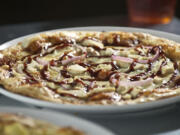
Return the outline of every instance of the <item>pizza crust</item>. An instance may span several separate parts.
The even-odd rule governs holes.
[[[157,46],[161,46],[163,50],[166,54],[168,56],[175,60],[180,60],[180,44],[171,40],[154,36],[146,33],[140,33],[136,32],[132,33],[128,32],[118,32],[114,31],[110,32],[97,32],[83,31],[79,32],[75,31],[62,31],[58,32],[51,32],[40,34],[33,36],[33,38],[28,38],[24,40],[20,46],[22,46],[22,48],[25,48],[31,43],[38,40],[45,41],[50,40],[50,41],[54,40],[54,42],[58,42],[56,40],[60,39],[57,37],[68,37],[69,39],[72,38],[76,40],[80,40],[86,37],[91,37],[96,38],[100,40],[105,40],[103,39],[108,38],[108,42],[112,42],[114,35],[119,35],[121,39],[134,39],[139,40],[145,45],[150,46],[148,45]],[[9,51],[12,52],[12,51],[13,50]]]
[[[114,45],[113,42],[114,37],[117,36],[123,41],[126,41],[130,43],[133,41],[139,42],[145,46],[154,46],[161,47],[165,55],[172,60],[177,62],[179,69],[180,53],[180,44],[170,40],[153,36],[149,34],[143,33],[115,32],[117,31],[109,32],[95,32],[83,31],[79,32],[75,31],[62,31],[58,32],[50,32],[36,35],[30,38],[25,39],[25,40],[18,44],[1,51],[2,55],[17,59],[21,59],[25,56],[29,55],[38,51],[39,50],[32,50],[37,47],[36,41],[43,43],[37,48],[42,48],[47,46],[51,43],[56,43],[61,42],[61,38],[64,38],[73,42],[73,40],[80,41],[87,37],[95,38],[101,41],[106,40],[110,44]],[[0,84],[4,86],[8,90],[16,93],[35,98],[55,102],[69,104],[115,104],[119,105],[137,103],[147,102],[157,100],[174,96],[179,96],[180,88],[171,89],[170,87],[167,92],[159,92],[159,89],[154,89],[153,93],[148,93],[138,98],[125,101],[108,100],[92,101],[83,101],[79,99],[69,98],[71,97],[59,98],[57,93],[45,87],[43,83],[34,84],[28,85],[30,84],[23,84],[25,80],[18,78],[8,78],[7,69],[0,67]],[[28,48],[28,51],[22,53],[23,50]],[[128,95],[125,96],[128,98]]]

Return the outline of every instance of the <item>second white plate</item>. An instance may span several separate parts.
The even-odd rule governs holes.
[[[51,111],[45,110],[41,111],[43,110],[32,109],[12,107],[0,107],[0,112],[18,113],[22,114],[26,116],[30,116],[37,119],[50,122],[51,123],[61,126],[68,126],[75,127],[76,129],[84,131],[88,135],[114,135],[113,133],[94,123],[84,120],[80,118],[62,113],[56,113]]]

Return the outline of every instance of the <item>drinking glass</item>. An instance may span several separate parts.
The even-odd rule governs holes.
[[[174,13],[176,2],[176,0],[127,0],[128,8],[129,17],[132,22],[140,24],[166,24],[170,22],[172,20]]]

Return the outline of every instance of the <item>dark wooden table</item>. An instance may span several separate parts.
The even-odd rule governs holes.
[[[153,110],[148,112],[143,112],[134,114],[126,115],[120,115],[116,117],[109,116],[105,118],[89,117],[85,117],[85,118],[98,123],[102,125],[111,130],[118,135],[122,134],[123,135],[176,135],[180,135],[180,105],[175,104],[166,108],[161,109],[157,110]],[[17,24],[0,26],[0,43],[22,36],[33,33],[53,29],[69,27],[90,26],[136,26],[131,24],[125,16],[104,16],[102,17],[84,18],[73,20],[64,20],[44,22],[37,22]],[[173,33],[180,34],[180,20],[175,17],[170,24],[164,25],[142,26],[141,27],[145,28],[159,30]],[[5,106],[9,105],[20,106],[26,106],[21,103],[10,99],[0,95],[0,104]],[[137,26],[135,27],[139,27],[141,26]]]

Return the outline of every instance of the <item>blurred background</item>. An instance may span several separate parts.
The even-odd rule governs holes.
[[[64,28],[68,27],[91,26],[128,26],[139,27],[158,30],[169,32],[177,34],[180,34],[180,29],[178,29],[180,25],[180,1],[176,0],[176,5],[175,16],[171,15],[170,20],[173,16],[171,23],[167,24],[139,25],[132,23],[128,17],[128,11],[127,0],[1,0],[0,5],[0,44],[4,42],[18,37],[37,32],[54,29]],[[175,0],[128,0],[132,2],[131,7],[135,7],[133,8],[136,9],[131,11],[132,15],[135,19],[139,18],[133,14],[137,12],[139,16],[147,17],[145,10],[148,10],[148,15],[151,11],[153,14],[152,16],[159,18],[160,14],[165,17],[165,21],[167,22],[166,16],[174,10]]]
[[[0,15],[1,19],[0,23],[1,25],[6,24],[22,23],[26,22],[45,21],[60,20],[58,21],[67,20],[71,20],[75,19],[92,17],[105,16],[120,16],[124,15],[126,18],[127,14],[127,11],[126,0],[92,0],[88,1],[84,0],[23,0],[25,1],[17,0],[1,0],[0,7]],[[180,1],[177,0],[175,16],[180,17]],[[105,21],[102,25],[106,25]]]

